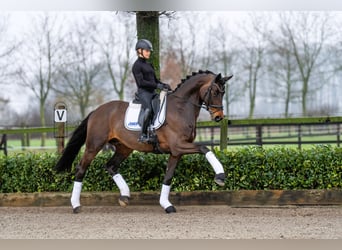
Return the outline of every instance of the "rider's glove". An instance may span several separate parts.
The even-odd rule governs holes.
[[[157,86],[158,89],[163,90],[164,89],[171,90],[171,88],[169,84],[162,83],[158,83]]]
[[[157,85],[157,89],[161,89],[160,90],[164,89],[164,85],[162,83],[158,83]]]

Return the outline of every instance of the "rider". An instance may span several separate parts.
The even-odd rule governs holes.
[[[141,135],[138,141],[145,143],[148,143],[149,141],[147,130],[149,124],[151,119],[152,107],[151,103],[153,98],[156,94],[155,89],[171,89],[169,85],[164,83],[157,79],[153,65],[147,61],[150,57],[151,53],[153,50],[152,44],[149,40],[141,39],[136,44],[135,48],[137,52],[138,57],[134,64],[133,63],[132,71],[138,88],[137,95],[142,105],[143,114],[143,118],[141,126],[142,128]]]

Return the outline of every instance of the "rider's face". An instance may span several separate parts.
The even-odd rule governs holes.
[[[140,49],[139,54],[140,55],[144,58],[147,59],[149,59],[151,54],[151,51],[143,49]]]

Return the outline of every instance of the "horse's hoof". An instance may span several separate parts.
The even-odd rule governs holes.
[[[176,211],[175,207],[174,206],[170,206],[166,208],[165,211],[167,213],[175,213]]]
[[[73,213],[76,214],[81,212],[81,206],[80,206],[73,208]]]
[[[126,207],[129,203],[129,197],[127,196],[120,196],[118,200],[120,206],[122,207]]]
[[[223,173],[219,173],[221,174],[216,174],[215,177],[214,181],[216,181],[214,182],[220,186],[224,186],[225,184],[225,174]]]

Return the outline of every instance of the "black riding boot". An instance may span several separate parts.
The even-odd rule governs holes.
[[[150,117],[151,111],[150,109],[146,109],[144,113],[142,127],[140,138],[139,137],[138,141],[144,143],[149,143],[149,139],[150,139],[148,135],[147,131],[150,121]]]

